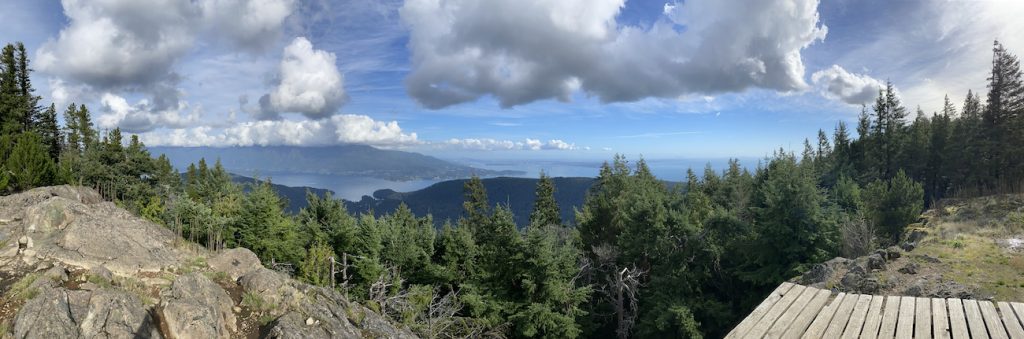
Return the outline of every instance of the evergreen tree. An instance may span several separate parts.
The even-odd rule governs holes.
[[[330,191],[322,198],[310,191],[306,191],[306,207],[300,210],[298,217],[302,226],[302,235],[306,240],[302,241],[307,244],[319,240],[324,240],[334,249],[343,253],[352,252],[354,240],[357,232],[356,220],[347,213],[342,200],[334,199]]]
[[[269,181],[261,181],[252,185],[242,204],[236,227],[237,243],[250,249],[260,257],[263,262],[281,262],[295,264],[300,263],[305,255],[303,247],[298,238],[297,227],[293,221],[284,214],[284,202],[273,189]]]
[[[65,123],[64,133],[65,147],[66,150],[75,156],[80,155],[83,149],[82,143],[81,129],[79,126],[80,118],[76,104],[72,103],[66,109],[63,115]]]
[[[300,270],[301,274],[301,279],[311,284],[321,286],[329,286],[332,281],[331,272],[331,260],[336,257],[332,249],[323,239],[318,239],[310,245],[308,255],[303,262]]]
[[[40,137],[34,133],[30,132],[26,132],[18,136],[15,144],[9,156],[6,161],[6,169],[11,172],[11,177],[15,190],[27,190],[33,188],[51,184],[54,179],[55,173],[55,169],[54,164],[43,145]]]
[[[19,73],[15,46],[11,44],[7,44],[0,52],[0,129],[5,134],[15,134],[22,131],[23,125],[22,110],[24,105],[21,101],[21,92],[18,83],[18,77]]]
[[[902,156],[902,167],[906,173],[916,180],[923,181],[926,176],[925,171],[931,169],[927,166],[930,152],[929,148],[931,140],[931,121],[918,106],[916,117],[909,129],[907,140],[904,150],[900,152]]]
[[[988,175],[991,181],[1005,180],[1020,175],[1024,165],[1018,165],[1016,159],[1024,158],[1024,151],[1020,151],[1020,147],[1005,147],[1009,144],[1021,144],[1024,140],[1024,119],[1022,115],[1024,111],[1024,82],[1017,57],[1007,51],[999,42],[995,40],[993,50],[992,70],[989,77],[988,94],[986,108],[983,112],[983,129],[988,141],[985,148],[984,160],[987,164]]]
[[[924,191],[922,185],[914,181],[901,170],[893,178],[889,180],[878,180],[867,186],[862,196],[864,209],[867,213],[870,220],[883,232],[884,238],[888,240],[891,245],[899,241],[905,227],[916,219],[923,208],[923,199]]]
[[[780,152],[769,161],[767,166],[756,175],[754,185],[756,192],[753,201],[755,239],[751,248],[750,270],[746,278],[759,284],[771,285],[798,274],[813,264],[828,259],[835,246],[837,236],[836,227],[824,213],[824,195],[815,184],[815,178],[806,170],[799,167],[793,155]]]
[[[21,131],[28,131],[33,130],[35,125],[39,119],[40,109],[38,103],[41,98],[35,95],[31,84],[29,62],[24,44],[18,41],[15,45],[17,57],[17,62],[16,75],[19,92],[19,109],[18,109],[22,124]]]
[[[56,161],[59,159],[63,141],[57,119],[57,115],[55,105],[51,104],[46,110],[41,112],[38,123],[35,128],[35,132],[41,136],[44,146],[48,149],[48,153],[52,160]]]
[[[555,198],[555,185],[551,178],[547,176],[544,172],[541,172],[540,177],[537,184],[534,205],[530,217],[530,225],[562,225],[560,213],[560,209]]]
[[[474,236],[479,236],[478,228],[483,227],[489,221],[490,215],[490,208],[486,190],[480,178],[474,175],[472,178],[465,182],[464,186],[465,202],[463,203],[464,215],[464,223],[459,223],[467,226],[474,232]]]

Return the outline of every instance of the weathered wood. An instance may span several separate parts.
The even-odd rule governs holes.
[[[972,339],[985,339],[989,338],[985,323],[982,317],[978,303],[976,300],[966,299],[968,300],[963,300],[964,307],[964,311],[971,336]]]
[[[965,338],[969,338],[970,334],[966,318],[964,306],[961,299],[951,298],[946,300],[947,304],[950,323],[950,334],[953,339]]]
[[[945,299],[933,298],[931,300],[932,325],[934,338],[939,339],[949,339],[950,337],[949,319]]]
[[[768,331],[779,317],[781,317],[789,308],[792,303],[806,290],[809,290],[805,286],[797,285],[789,290],[780,300],[776,302],[770,310],[752,327],[750,331],[742,336],[742,338],[762,338]]]
[[[740,338],[754,326],[761,318],[765,314],[769,311],[775,303],[783,297],[785,293],[795,285],[787,282],[784,282],[779,286],[756,307],[751,313],[726,336],[727,339]]]
[[[913,335],[916,301],[915,297],[901,297],[901,299],[899,311],[896,328],[896,339],[912,339]]]
[[[1007,332],[992,302],[988,301],[978,301],[979,306],[990,337],[994,339],[1009,339]]]
[[[901,297],[895,296],[886,296],[886,302],[880,329],[877,339],[894,339],[898,317],[898,312],[900,305]]]
[[[931,303],[929,298],[920,298],[916,298],[916,305],[914,331],[914,338],[921,339],[932,339],[932,326]]]
[[[843,331],[847,325],[853,309],[856,305],[861,295],[849,295],[843,302],[837,310],[825,332],[823,338],[838,338],[842,335]]]
[[[1010,338],[1024,338],[1024,330],[1014,310],[1010,304],[1006,302],[997,303],[1001,318]]]
[[[842,338],[848,338],[852,339],[859,338],[862,329],[872,300],[872,295],[860,295],[854,307],[846,328],[842,334]]]
[[[1014,302],[995,302],[974,300],[879,296],[840,293],[833,298],[831,291],[786,283],[782,283],[745,319],[725,338],[743,339],[748,338],[835,338],[852,339],[857,338],[936,339],[999,339],[1024,338],[1024,303]]]
[[[1021,323],[1022,327],[1024,327],[1024,303],[1016,302],[1011,302],[1009,303],[1014,312],[1019,323]]]
[[[882,311],[885,300],[885,296],[872,296],[871,303],[867,312],[866,319],[859,338],[864,339],[876,339],[878,335],[882,319]]]
[[[792,322],[781,337],[785,339],[797,339],[801,337],[816,318],[825,313],[823,309],[831,297],[831,291],[825,290],[818,290],[816,295]]]
[[[839,293],[826,308],[822,310],[803,334],[802,338],[822,338],[825,331],[837,310],[846,298],[846,293]]]
[[[806,288],[796,300],[790,305],[789,309],[780,316],[770,328],[765,336],[771,338],[780,338],[800,314],[810,308],[810,304],[815,297],[819,295],[822,290],[811,288]],[[819,311],[821,306],[818,306],[815,312]],[[825,297],[826,301],[830,292]]]

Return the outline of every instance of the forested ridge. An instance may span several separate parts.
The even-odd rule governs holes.
[[[891,83],[881,90],[874,105],[864,107],[853,131],[841,121],[830,134],[822,130],[798,152],[780,149],[750,169],[733,160],[721,174],[708,167],[701,173],[689,170],[687,184],[669,188],[654,176],[643,159],[631,163],[619,155],[603,166],[572,226],[562,220],[551,179],[541,176],[527,227],[518,230],[507,205],[491,205],[479,177],[466,181],[462,216],[435,229],[431,216],[417,216],[404,206],[387,215],[349,214],[339,199],[308,194],[308,206],[295,215],[285,213],[283,201],[267,182],[257,181],[244,191],[219,164],[202,160],[186,169],[184,180],[165,157],[153,158],[135,135],[125,141],[120,130],[97,131],[86,106],[73,104],[63,109],[63,125],[59,124],[55,105],[43,106],[31,86],[29,60],[21,43],[6,45],[0,54],[0,189],[6,194],[46,185],[71,184],[95,187],[108,199],[209,248],[247,247],[266,263],[308,282],[337,289],[426,337],[502,336],[511,337],[720,337],[780,282],[802,273],[811,265],[836,256],[857,256],[894,243],[928,203],[947,197],[1021,191],[1024,162],[1024,85],[1018,59],[996,42],[986,95],[969,92],[960,106],[947,99],[941,112],[910,112]]]

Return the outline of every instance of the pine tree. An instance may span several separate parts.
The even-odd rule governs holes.
[[[15,46],[11,44],[7,44],[0,52],[0,129],[5,134],[15,134],[22,131],[23,121],[21,112],[23,105],[20,98],[21,92],[18,85],[18,71]]]
[[[535,225],[539,226],[548,225],[562,225],[560,213],[560,209],[555,198],[555,186],[553,180],[542,171],[536,187],[535,199],[533,209],[530,216],[530,225]]]
[[[21,130],[26,131],[33,130],[35,125],[39,119],[40,109],[38,103],[41,98],[34,95],[34,90],[31,84],[29,62],[24,44],[18,41],[15,45],[17,57],[17,72],[16,76],[19,90],[19,113],[22,125]]]
[[[904,228],[918,217],[923,208],[924,191],[922,185],[914,181],[901,170],[890,180],[878,180],[868,185],[862,195],[864,209],[873,223],[883,232],[884,238],[888,240],[889,244],[896,244],[903,232]]]
[[[43,143],[47,149],[52,160],[58,161],[62,147],[62,136],[58,125],[55,105],[51,104],[46,110],[41,112],[38,123],[34,131],[41,136]]]
[[[900,153],[904,140],[905,119],[907,114],[895,91],[894,85],[887,81],[885,89],[881,91],[874,106],[875,118],[872,134],[873,143],[877,148],[869,147],[870,153],[874,154],[874,159],[878,161],[878,176],[882,178],[889,178],[894,175],[899,166]]]
[[[813,264],[829,258],[837,238],[836,227],[824,213],[825,198],[822,191],[817,188],[814,177],[806,170],[800,168],[792,154],[778,153],[768,163],[767,167],[755,176],[755,194],[753,202],[755,239],[751,248],[752,260],[750,270],[745,278],[759,284],[774,284],[797,274]]]
[[[927,117],[922,109],[918,106],[916,118],[910,126],[908,132],[906,144],[900,152],[902,166],[897,166],[904,169],[912,178],[918,181],[923,181],[926,176],[925,170],[929,170],[928,164],[929,154],[929,147],[931,139],[931,120]]]
[[[1024,82],[1017,57],[1008,52],[999,42],[995,40],[993,50],[992,70],[989,78],[987,104],[983,114],[983,128],[988,140],[985,150],[984,159],[987,163],[990,180],[997,181],[1006,180],[1023,174],[1024,167],[1016,165],[1015,159],[1019,159],[1024,156],[1024,152],[1018,147],[1006,147],[1006,145],[1024,143],[1024,136],[1021,135],[1024,130]]]
[[[80,155],[83,149],[82,142],[81,128],[79,127],[80,117],[76,104],[72,103],[66,109],[63,115],[65,123],[64,131],[65,149],[73,155]]]
[[[88,108],[83,103],[75,112],[75,123],[74,127],[77,129],[76,133],[80,139],[81,145],[83,152],[91,148],[99,141],[98,132],[94,128]]]
[[[15,145],[6,161],[6,169],[12,173],[11,177],[16,190],[27,190],[33,188],[51,184],[55,176],[55,167],[42,143],[41,138],[37,135],[31,132],[26,132],[18,136]]]
[[[480,236],[479,229],[485,227],[490,218],[490,209],[486,190],[482,182],[479,177],[475,176],[465,182],[464,187],[465,200],[463,204],[464,216],[465,220],[461,220],[460,225],[466,225],[473,232],[476,237]]]

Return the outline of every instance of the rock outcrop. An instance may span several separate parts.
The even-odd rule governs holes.
[[[299,282],[282,273],[263,267],[258,257],[247,249],[239,248],[213,253],[197,246],[189,245],[166,228],[135,216],[100,197],[94,190],[80,187],[58,186],[42,188],[0,198],[0,330],[0,337],[31,338],[230,338],[256,337],[289,338],[415,338],[414,334],[357,303],[351,302],[337,291]],[[246,297],[260,300],[256,305],[243,302]]]

